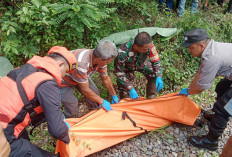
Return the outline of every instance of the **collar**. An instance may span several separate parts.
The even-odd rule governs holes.
[[[212,38],[206,47],[202,54],[202,58],[206,57],[206,56],[211,49],[212,49],[212,45],[213,45],[215,41],[214,41]]]
[[[129,52],[134,52],[133,49],[133,47],[134,41],[131,41],[131,48],[130,46]]]

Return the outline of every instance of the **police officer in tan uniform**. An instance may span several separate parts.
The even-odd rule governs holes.
[[[179,95],[183,95],[187,96],[191,94],[195,94],[200,93],[205,90],[211,88],[214,79],[218,76],[222,76],[224,77],[217,85],[215,90],[217,94],[216,101],[212,110],[213,110],[214,114],[206,117],[210,118],[210,122],[209,131],[207,135],[199,136],[193,136],[189,138],[189,142],[196,147],[201,148],[205,148],[211,150],[216,150],[218,145],[218,139],[223,133],[232,114],[232,66],[232,43],[227,43],[217,42],[212,39],[209,39],[205,29],[195,29],[185,33],[185,41],[181,46],[187,47],[189,51],[193,57],[201,57],[202,59],[201,65],[194,79],[188,88],[184,88],[180,91]]]

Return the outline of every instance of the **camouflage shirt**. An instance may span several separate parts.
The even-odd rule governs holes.
[[[149,48],[148,52],[144,53],[139,53],[133,52],[132,47],[133,41],[129,41],[129,42],[122,44],[119,49],[119,53],[114,62],[114,72],[118,79],[120,79],[120,80],[128,90],[132,89],[133,87],[130,82],[127,78],[126,76],[126,72],[137,71],[142,68],[147,68],[147,62],[151,62],[153,72],[151,77],[153,78],[158,77],[162,77],[162,68],[160,60],[158,54],[154,45],[152,44],[151,48]]]

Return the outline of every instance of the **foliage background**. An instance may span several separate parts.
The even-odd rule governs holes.
[[[183,41],[183,33],[194,28],[205,28],[212,39],[224,42],[232,42],[232,16],[222,14],[226,7],[222,8],[216,5],[215,2],[210,2],[211,8],[206,12],[200,11],[194,16],[187,10],[183,17],[179,18],[175,12],[169,13],[159,13],[157,7],[158,3],[154,0],[66,0],[6,0],[0,2],[0,55],[6,57],[12,62],[15,67],[25,64],[28,59],[35,55],[46,55],[46,53],[52,46],[57,45],[64,46],[71,50],[79,48],[94,48],[99,40],[113,33],[143,27],[162,27],[171,28],[175,27],[184,29],[181,33],[168,41],[161,42],[158,35],[154,36],[153,40],[159,52],[164,70],[164,74],[163,78],[165,87],[159,95],[180,91],[181,88],[188,86],[199,66],[200,58],[193,58],[186,49],[180,46]],[[191,96],[194,101],[203,107],[213,102],[215,94],[213,92],[213,88],[198,95]],[[134,83],[138,92],[141,96],[145,95],[146,80],[141,74],[137,73]],[[98,75],[92,76],[101,91],[101,96],[106,99],[111,100],[107,91],[100,82]],[[114,86],[117,87],[115,77],[112,72],[113,68],[113,62],[108,67],[109,74],[112,78]],[[48,133],[45,126],[40,126],[42,127],[33,134],[41,134],[40,139],[43,135],[41,130],[45,130],[45,138]],[[54,146],[48,142],[43,148],[52,152],[54,151]],[[78,98],[82,99],[79,93],[77,93]],[[219,79],[216,79],[214,85],[216,84]],[[34,141],[40,140],[34,137]],[[187,4],[187,9],[191,4]]]

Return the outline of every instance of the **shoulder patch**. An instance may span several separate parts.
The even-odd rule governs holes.
[[[153,44],[151,48],[150,47],[149,58],[151,62],[155,62],[159,61],[159,56],[157,51],[156,50],[155,46]]]

